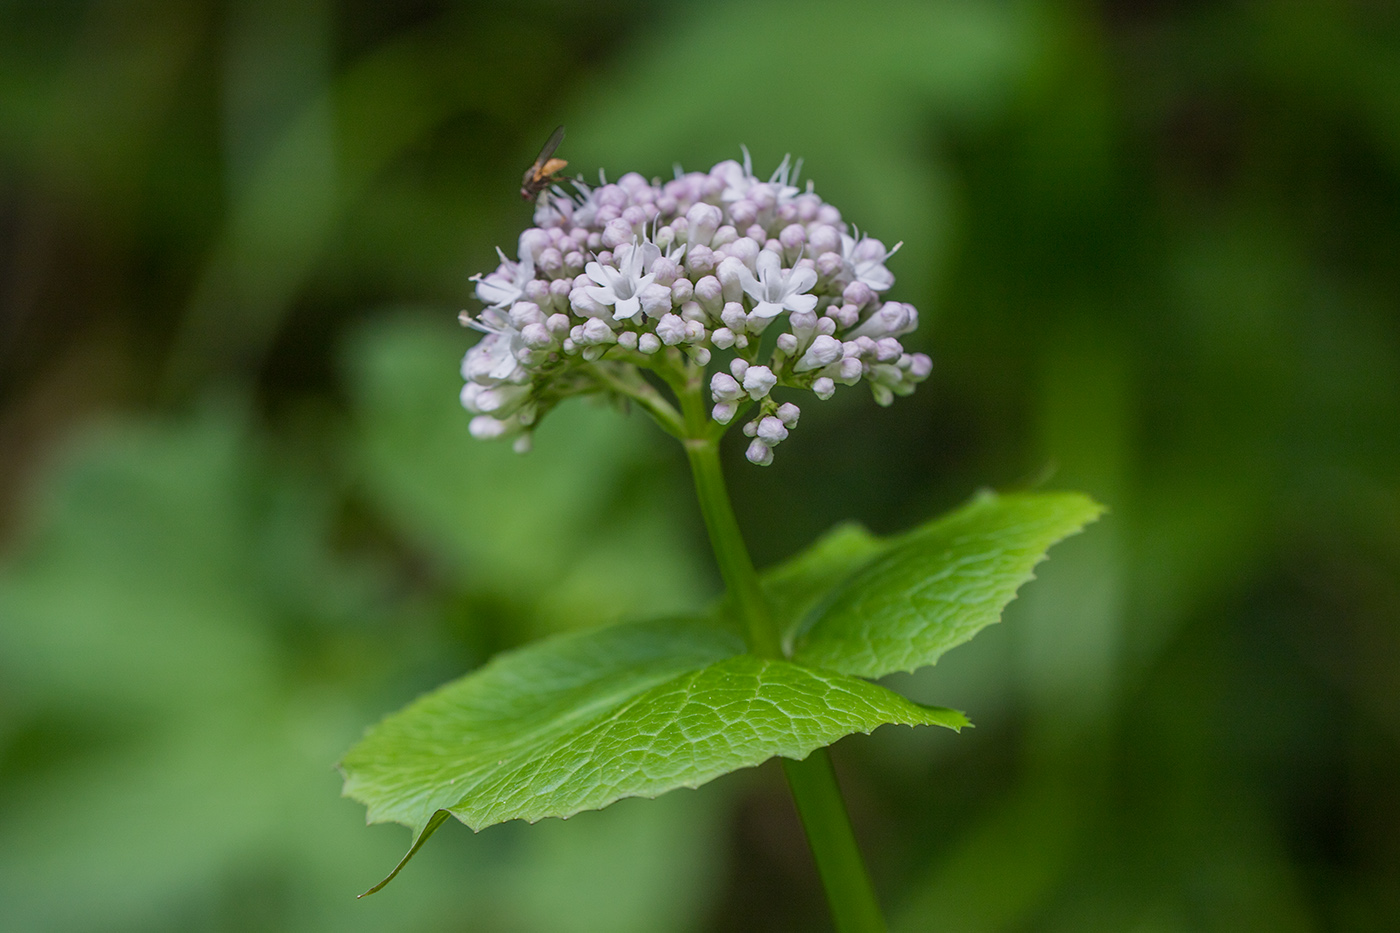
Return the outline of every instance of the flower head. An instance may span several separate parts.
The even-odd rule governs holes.
[[[474,278],[482,312],[461,319],[484,335],[463,360],[462,404],[474,414],[470,432],[478,438],[513,437],[518,450],[529,449],[529,431],[554,404],[571,395],[594,393],[638,400],[674,432],[693,430],[637,371],[649,368],[672,386],[707,386],[712,431],[740,420],[750,439],[747,458],[758,465],[771,463],[774,449],[797,427],[799,408],[774,394],[809,390],[817,400],[830,398],[839,387],[866,383],[879,405],[908,394],[932,371],[928,356],[907,352],[901,340],[919,323],[914,306],[881,298],[895,283],[886,263],[897,250],[849,228],[836,208],[796,184],[801,165],[786,157],[766,181],[756,177],[746,148],[741,162],[723,161],[707,172],[681,172],[665,184],[631,173],[594,187],[575,181],[572,195],[557,187],[539,199],[534,225],[522,232],[514,262],[501,253],[497,270]]]

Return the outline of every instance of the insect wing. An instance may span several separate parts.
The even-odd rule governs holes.
[[[565,129],[561,124],[553,132],[542,148],[531,169],[539,170],[545,165],[561,143],[564,137]]]
[[[564,138],[564,129],[562,125],[556,128],[544,145],[537,158],[526,171],[522,179],[522,197],[528,200],[534,197],[551,183],[551,176],[568,164],[563,160],[550,158]]]

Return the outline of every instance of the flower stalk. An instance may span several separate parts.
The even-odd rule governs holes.
[[[783,767],[821,879],[838,933],[883,933],[886,929],[826,748],[819,748],[802,761],[783,759]],[[690,462],[701,510],[720,571],[733,606],[744,622],[749,651],[763,658],[783,658],[781,638],[741,533],[727,490],[718,453],[719,438],[705,420],[702,400],[696,388],[678,393],[688,428],[699,434],[682,439]]]

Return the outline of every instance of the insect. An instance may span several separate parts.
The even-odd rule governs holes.
[[[525,172],[522,180],[521,195],[524,200],[533,200],[543,191],[556,181],[555,175],[567,166],[567,160],[554,158],[553,154],[564,138],[564,129],[562,125],[556,128],[544,145],[535,161]]]

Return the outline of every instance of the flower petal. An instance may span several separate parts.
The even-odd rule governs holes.
[[[766,297],[765,291],[762,284],[754,276],[742,263],[737,263],[740,267],[736,272],[743,291],[754,301],[763,301]]]
[[[766,249],[759,252],[755,262],[755,270],[759,279],[770,287],[780,279],[782,268],[781,257],[775,252]]]
[[[583,289],[585,294],[601,304],[608,305],[614,304],[618,299],[613,289],[605,287],[589,286]]]
[[[791,273],[785,283],[784,292],[789,295],[798,295],[809,291],[817,283],[818,275],[814,269],[803,266],[797,266]]]
[[[641,311],[641,303],[639,298],[634,297],[623,299],[618,299],[614,307],[614,311],[613,315],[615,320],[621,320],[634,317]]]
[[[817,295],[804,294],[802,295],[788,295],[781,305],[789,311],[800,312],[810,312],[814,309],[818,301]]]

